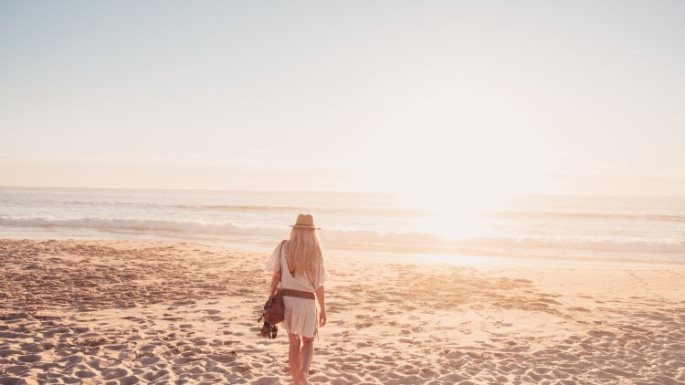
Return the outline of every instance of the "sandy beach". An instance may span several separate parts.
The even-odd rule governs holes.
[[[310,379],[316,384],[685,384],[685,270],[678,265],[671,268],[644,266],[595,269],[498,267],[478,268],[438,265],[393,264],[333,257],[327,259],[331,279],[327,285],[329,323],[320,332]],[[2,240],[0,250],[0,384],[218,384],[288,384],[286,335],[270,340],[259,338],[258,309],[265,299],[269,277],[261,270],[266,255],[198,244],[151,241]]]

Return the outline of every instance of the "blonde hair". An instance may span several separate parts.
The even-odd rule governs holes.
[[[314,285],[319,266],[323,266],[323,256],[317,230],[304,228],[293,227],[290,232],[289,239],[285,246],[287,264],[290,271],[293,275],[299,272],[304,274],[307,279]]]

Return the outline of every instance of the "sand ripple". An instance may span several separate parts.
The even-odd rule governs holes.
[[[646,289],[646,274],[626,272],[622,284],[633,296],[621,296],[579,286],[572,292],[543,290],[531,279],[456,267],[430,268],[396,264],[385,266],[339,259],[330,261],[332,280],[329,289],[329,324],[321,332],[311,382],[328,384],[685,384],[685,302]],[[157,384],[287,384],[286,337],[274,341],[260,339],[254,315],[265,294],[268,278],[261,270],[263,256],[198,245],[132,241],[55,241],[5,240],[0,242],[0,384],[106,384],[110,385]],[[649,279],[670,279],[677,290],[685,284],[682,273],[653,273]]]

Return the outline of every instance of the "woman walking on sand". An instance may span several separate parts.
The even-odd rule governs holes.
[[[318,327],[324,326],[326,322],[326,314],[324,296],[324,282],[326,275],[322,253],[317,231],[311,215],[305,214],[300,214],[291,229],[289,239],[281,242],[266,263],[266,269],[273,273],[270,290],[271,297],[278,291],[282,292],[285,311],[284,324],[289,336],[289,361],[290,369],[295,385],[308,385],[308,373],[313,355],[313,340],[318,331]]]

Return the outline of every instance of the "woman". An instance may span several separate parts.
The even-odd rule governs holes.
[[[266,263],[266,270],[273,272],[270,290],[271,297],[279,290],[283,293],[283,299],[285,311],[284,325],[288,333],[289,341],[289,361],[291,374],[296,385],[308,385],[308,372],[313,356],[313,340],[318,331],[318,327],[324,326],[326,322],[326,315],[323,284],[326,276],[322,252],[316,228],[311,215],[305,214],[300,214],[291,229],[289,239],[281,242]]]

